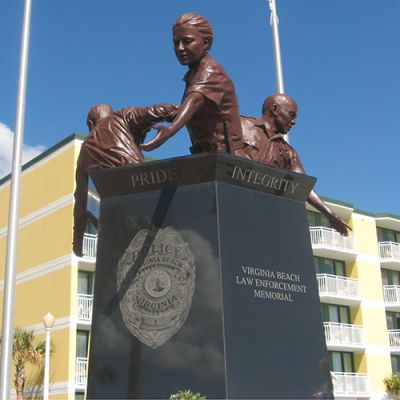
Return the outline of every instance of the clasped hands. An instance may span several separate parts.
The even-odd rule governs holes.
[[[145,151],[151,151],[159,147],[175,133],[175,132],[171,127],[171,126],[157,125],[152,128],[157,130],[157,133],[154,139],[147,143],[144,143],[140,145],[141,149]]]

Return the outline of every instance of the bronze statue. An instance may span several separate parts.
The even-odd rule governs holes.
[[[77,256],[82,256],[82,246],[84,232],[89,215],[87,211],[88,175],[95,170],[105,168],[116,167],[143,162],[144,158],[140,146],[143,142],[148,131],[157,123],[161,121],[172,121],[176,114],[178,106],[165,104],[157,104],[150,107],[128,107],[114,112],[109,104],[97,104],[90,109],[87,119],[89,134],[83,142],[77,162],[76,177],[76,188],[75,192],[73,250]]]
[[[212,45],[213,37],[212,27],[205,18],[194,13],[187,13],[178,18],[173,27],[173,40],[175,53],[181,65],[187,65],[189,69],[184,78],[186,85],[181,106],[172,124],[168,126],[160,126],[154,127],[158,130],[156,137],[148,143],[141,146],[143,150],[148,151],[155,149],[161,145],[185,125],[189,132],[192,143],[191,152],[196,153],[214,151],[242,153],[242,133],[238,103],[234,86],[231,79],[220,64],[211,57],[208,53]]]
[[[259,118],[248,116],[241,116],[242,127],[245,146],[244,151],[250,159],[281,168],[287,169],[291,171],[304,174],[305,172],[299,157],[295,149],[287,143],[284,137],[295,123],[297,115],[297,104],[290,96],[283,94],[273,94],[264,101],[262,109],[262,116]],[[347,237],[350,227],[325,204],[320,198],[315,191],[312,191],[306,201],[328,218],[333,228]]]

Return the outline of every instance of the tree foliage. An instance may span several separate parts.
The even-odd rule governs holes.
[[[392,375],[384,379],[384,383],[386,387],[387,392],[388,392],[395,395],[399,395],[400,393],[400,375],[398,374],[392,374]]]
[[[43,361],[45,352],[45,341],[36,341],[33,332],[19,328],[16,328],[14,332],[13,339],[12,359],[15,369],[14,383],[17,395],[17,400],[24,400],[24,393],[26,378],[26,372],[25,368],[27,364],[36,365],[41,365]]]

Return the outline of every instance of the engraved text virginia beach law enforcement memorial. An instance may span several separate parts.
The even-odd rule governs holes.
[[[294,302],[297,295],[303,295],[307,293],[307,286],[302,283],[300,274],[275,270],[271,268],[245,266],[241,266],[242,275],[235,275],[235,281],[236,285],[251,287],[253,290],[253,297],[261,299],[279,301]]]
[[[124,322],[130,332],[145,344],[153,348],[159,347],[171,338],[183,325],[188,315],[190,309],[195,287],[195,269],[193,256],[187,244],[179,233],[172,227],[158,229],[153,232],[146,229],[140,230],[134,237],[118,263],[117,282],[118,292],[122,286],[129,285],[120,302],[120,308]],[[138,256],[141,261],[140,267],[130,282],[123,282],[130,270],[138,260]]]

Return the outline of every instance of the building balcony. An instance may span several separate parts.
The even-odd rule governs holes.
[[[317,274],[317,278],[319,290],[320,299],[330,303],[344,305],[358,305],[361,301],[359,290],[359,280],[345,277],[327,274]]]
[[[88,325],[86,324],[91,324],[92,317],[93,303],[93,295],[87,294],[78,294],[77,311],[77,313],[78,323]]]
[[[320,226],[310,227],[310,231],[313,253],[317,256],[336,259],[346,261],[354,260],[357,255],[355,248],[355,239],[353,235],[343,236],[340,233],[333,229]]]
[[[369,383],[367,374],[355,373],[332,372],[332,381],[334,389],[334,394],[335,398],[342,397],[357,397],[355,398],[364,397],[369,397]]]
[[[400,271],[400,244],[395,242],[379,242],[379,256],[382,266],[392,268]]]
[[[80,258],[86,261],[90,261],[92,262],[96,260],[97,246],[97,235],[85,233],[84,235],[83,242],[83,257]]]
[[[75,380],[75,388],[78,389],[84,390],[86,389],[87,381],[87,373],[88,359],[85,357],[77,357],[76,359]]]
[[[389,330],[389,340],[390,350],[393,354],[394,353],[400,354],[400,330],[398,329],[394,329],[396,330]]]
[[[365,346],[363,336],[363,327],[349,324],[338,323],[332,322],[324,322],[324,326],[327,348],[328,346],[328,350],[335,351],[361,351],[365,349]]]
[[[385,285],[383,288],[384,295],[384,299],[386,310],[391,311],[395,311],[400,312],[400,286],[394,285]]]

